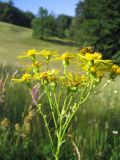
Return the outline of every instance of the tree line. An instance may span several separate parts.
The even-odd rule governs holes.
[[[32,27],[33,25],[33,35],[38,38],[43,38],[41,39],[47,38],[50,36],[66,37],[74,41],[76,45],[80,46],[78,47],[92,46],[97,50],[102,53],[105,59],[110,58],[120,64],[120,11],[120,1],[116,0],[85,0],[83,1],[79,0],[77,4],[76,5],[75,12],[75,16],[71,17],[67,15],[60,15],[55,18],[54,15],[50,15],[46,9],[42,8],[39,9],[39,13],[37,18],[33,20]]]
[[[74,41],[76,45],[80,47],[87,46],[93,46],[99,51],[103,53],[104,58],[111,58],[115,59],[117,63],[120,63],[120,37],[119,39],[120,33],[120,1],[116,0],[85,0],[83,1],[79,0],[75,8],[75,15],[74,17],[62,14],[57,16],[54,14],[49,12],[46,8],[40,7],[37,15],[35,16],[33,13],[29,12],[24,12],[14,6],[14,5],[11,0],[7,3],[3,2],[0,2],[0,21],[2,21],[27,27],[32,27],[33,29],[33,35],[35,38],[42,39],[47,39],[50,37],[56,36],[62,38],[67,38]]]
[[[12,1],[6,2],[5,2],[0,1],[0,21],[1,21],[17,25],[25,27],[29,27],[30,29],[31,25],[31,21],[35,18],[35,15],[31,12],[29,11],[25,12],[14,6],[13,2]]]
[[[0,21],[1,21],[17,25],[30,28],[32,27],[33,29],[33,35],[35,38],[42,39],[46,39],[50,36],[57,36],[63,38],[65,37],[70,38],[70,34],[69,31],[72,20],[72,17],[67,15],[62,14],[57,16],[53,13],[49,13],[47,9],[42,7],[40,7],[37,15],[35,15],[31,12],[29,11],[25,12],[14,6],[13,0],[12,2],[11,0],[8,2],[4,2],[0,1]]]
[[[72,17],[67,15],[62,14],[57,16],[56,17],[53,13],[49,13],[48,10],[42,7],[40,7],[38,13],[37,17],[32,21],[33,32],[33,36],[39,39],[46,39],[50,36],[57,36],[61,38],[68,37],[66,38],[70,38],[70,26],[72,21]]]
[[[120,15],[120,1],[116,0],[85,0],[83,1],[79,1],[76,7],[75,11],[76,15],[72,21],[71,28],[71,33],[72,37],[77,44],[81,47],[82,46],[90,45],[94,46],[97,50],[102,52],[105,59],[106,58],[112,58],[116,60],[116,63],[120,63]]]

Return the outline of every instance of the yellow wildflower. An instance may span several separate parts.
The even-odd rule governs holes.
[[[91,46],[87,47],[85,47],[80,49],[80,53],[84,55],[87,53],[94,53],[94,48]]]
[[[10,121],[6,118],[4,118],[1,122],[1,126],[6,128],[10,125]]]
[[[21,79],[12,79],[12,81],[16,83],[22,82],[26,81],[24,82],[30,82],[31,78],[32,80],[32,75],[28,73],[26,73],[22,75]]]
[[[92,54],[90,53],[86,53],[85,56],[86,59],[91,61],[92,60],[99,60],[103,57],[102,56],[100,53],[96,52]]]
[[[74,57],[72,53],[66,52],[61,56],[61,60],[68,61]]]
[[[105,74],[101,71],[97,71],[96,74],[97,78],[102,78],[104,75]]]
[[[56,52],[58,51],[54,51],[46,50],[47,49],[40,51],[39,53],[47,59],[45,60],[50,60],[51,56],[57,56]]]
[[[74,57],[75,57],[72,53],[68,52],[66,52],[60,56],[55,59],[58,60],[62,60],[63,62],[64,67],[65,66],[69,65],[69,61]]]
[[[60,77],[60,81],[61,81],[63,86],[72,87],[77,87],[81,82],[81,75],[77,74],[69,73],[67,74],[65,75],[67,76],[62,76]]]
[[[56,75],[57,73],[57,72],[54,68],[53,70],[49,71],[51,70],[41,72],[34,75],[34,79],[39,80],[43,80],[52,81],[56,81],[57,79]]]
[[[90,69],[90,71],[95,73],[97,69],[97,67],[96,66],[92,66]]]
[[[27,81],[31,79],[31,74],[27,73],[23,74],[23,75],[21,79],[23,80],[21,81]]]
[[[117,65],[113,65],[112,68],[112,72],[118,75],[120,74],[120,67]]]
[[[37,54],[39,54],[39,51],[38,51],[34,49],[30,49],[32,50],[28,50],[28,51],[24,53],[24,55],[18,57],[18,58],[22,58],[33,57]]]

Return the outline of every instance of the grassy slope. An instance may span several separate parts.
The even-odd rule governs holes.
[[[55,41],[57,40],[51,41],[47,41],[37,40],[32,38],[32,30],[30,29],[25,28],[9,24],[0,22],[0,63],[15,64],[17,65],[18,64],[18,60],[15,58],[23,52],[29,49],[35,48],[36,49],[43,49],[45,48],[50,49],[54,49],[60,51],[58,52],[62,52],[72,50],[75,48],[73,47],[72,47],[66,43],[62,41]]]

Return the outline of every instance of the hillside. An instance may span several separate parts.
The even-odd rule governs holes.
[[[36,49],[43,49],[45,48],[50,49],[54,49],[59,51],[60,52],[68,51],[70,50],[74,50],[75,47],[72,47],[68,42],[57,39],[53,39],[49,41],[45,41],[33,39],[32,36],[32,31],[33,30],[22,27],[20,27],[13,25],[1,22],[0,23],[0,63],[15,64],[16,64],[17,66],[18,62],[15,58],[23,52],[29,49],[35,48]]]

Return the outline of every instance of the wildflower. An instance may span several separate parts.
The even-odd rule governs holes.
[[[34,49],[30,49],[32,50],[28,50],[28,51],[24,53],[24,55],[18,57],[18,58],[22,58],[33,57],[34,58],[36,54],[38,54],[40,52]]]
[[[12,79],[12,81],[14,81],[16,83],[22,82],[26,82],[29,83],[32,78],[32,75],[28,73],[26,73],[22,75],[21,79]]]
[[[78,86],[81,84],[82,84],[82,76],[81,76],[78,74],[69,73],[67,74],[65,75],[67,76],[62,76],[61,75],[60,80],[62,84],[62,86],[66,86],[68,91],[77,91]]]
[[[117,65],[113,65],[111,69],[110,78],[114,79],[117,75],[120,75],[120,67]]]
[[[35,112],[33,111],[29,111],[29,114],[28,115],[31,120],[35,117]]]
[[[19,123],[16,123],[15,126],[15,130],[18,132],[22,131],[21,130]]]
[[[90,71],[96,73],[97,69],[97,67],[96,66],[92,66],[90,69]]]
[[[94,48],[91,46],[87,47],[85,47],[80,49],[80,53],[83,55],[85,55],[87,53],[94,53]]]
[[[53,70],[49,71],[51,70],[41,72],[34,75],[34,79],[39,80],[48,81],[46,82],[52,81],[56,81],[57,79],[56,75],[57,73],[57,72],[54,68]]]
[[[6,128],[10,125],[10,121],[6,118],[4,118],[1,122],[1,126]]]
[[[86,53],[85,56],[86,59],[91,61],[92,60],[99,60],[103,57],[102,56],[100,53],[96,52],[92,53],[94,54],[88,53]]]
[[[31,123],[31,122],[33,119],[35,115],[34,111],[30,111],[26,117],[25,116],[24,123]]]
[[[116,75],[120,75],[120,67],[116,65],[113,65],[112,68],[112,72],[116,74]]]
[[[40,54],[45,57],[47,61],[49,61],[52,55],[53,56],[57,56],[56,52],[58,51],[54,51],[46,50],[47,49],[40,51]]]
[[[96,74],[97,78],[101,78],[100,79],[104,76],[104,73],[101,71],[97,71]]]
[[[23,75],[21,79],[23,80],[21,81],[29,81],[31,78],[31,74],[27,73],[23,74]]]
[[[49,71],[45,71],[47,72],[42,72],[39,74],[39,78],[42,79],[47,79],[49,75]]]
[[[62,60],[63,62],[63,64],[64,66],[68,66],[70,61],[74,56],[72,53],[66,52],[64,54],[59,57],[56,58],[56,60]]]

